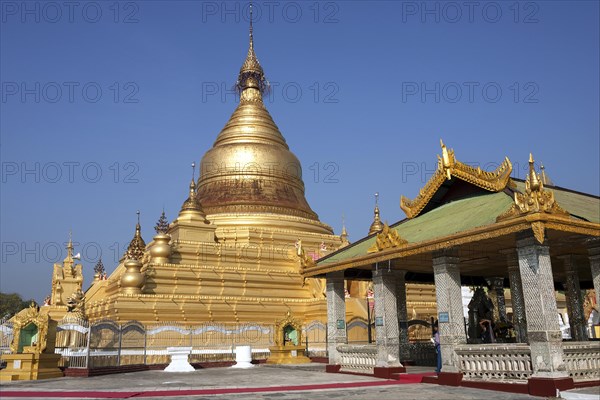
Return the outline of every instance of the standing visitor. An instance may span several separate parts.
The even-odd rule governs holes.
[[[441,372],[442,364],[441,354],[440,343],[440,339],[438,325],[438,321],[435,321],[433,325],[433,332],[432,339],[431,339],[433,343],[435,348],[437,361],[436,368],[436,373],[440,373]]]

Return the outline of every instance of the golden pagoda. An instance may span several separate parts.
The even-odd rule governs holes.
[[[218,136],[212,148],[202,157],[198,181],[192,176],[188,194],[175,221],[156,229],[158,233],[146,247],[142,238],[139,220],[129,248],[112,274],[106,279],[96,279],[87,291],[85,300],[86,316],[92,321],[106,318],[123,322],[136,319],[144,324],[169,321],[186,323],[215,322],[273,322],[286,316],[288,312],[303,321],[326,320],[326,305],[322,280],[304,280],[300,274],[302,268],[326,252],[338,249],[347,239],[333,234],[332,228],[321,222],[305,198],[300,161],[290,150],[283,136],[263,103],[263,95],[268,88],[268,82],[254,50],[253,31],[250,24],[249,49],[238,76],[239,104]]]

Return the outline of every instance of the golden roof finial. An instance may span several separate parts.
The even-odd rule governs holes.
[[[533,153],[530,153],[529,160],[529,171],[528,175],[527,180],[529,184],[529,189],[532,191],[542,191],[543,189],[543,184],[535,171],[534,164],[534,160],[532,154]]]
[[[546,173],[545,168],[541,161],[540,162],[540,166],[541,174],[540,172],[541,178],[541,180],[544,185],[547,185],[554,186],[554,184],[547,174]]]
[[[67,259],[66,257],[65,261],[69,260],[72,260],[73,256],[73,249],[74,249],[72,241],[72,232],[70,229],[69,234],[69,241],[66,248],[67,248]]]
[[[137,216],[137,223],[135,228],[135,232],[134,236],[129,245],[125,254],[125,258],[128,259],[140,260],[142,258],[146,245],[141,235],[140,214],[139,210],[136,212]]]
[[[250,48],[253,48],[253,4],[251,0],[250,2],[249,8],[250,10],[250,21],[249,34],[250,44]]]
[[[383,225],[380,218],[380,211],[378,207],[378,200],[379,194],[377,191],[375,194],[374,220],[370,227],[369,231],[369,235],[379,232],[383,229]]]
[[[349,236],[345,225],[345,217],[346,216],[342,215],[342,231],[340,235],[340,238],[342,243],[340,247],[344,247],[350,244],[348,237]]]
[[[195,171],[195,166],[197,165],[193,161],[191,165],[192,167],[192,178],[189,187],[189,196],[184,202],[182,206],[181,211],[196,211],[204,214],[203,210],[199,201],[196,194]]]
[[[446,173],[447,179],[450,180],[451,178],[451,167],[453,166],[453,162],[449,153],[441,138],[440,139],[440,143],[442,150],[442,165]]]
[[[254,51],[253,34],[253,14],[252,3],[250,3],[250,15],[249,38],[249,49],[245,60],[241,68],[236,85],[237,90],[242,93],[247,89],[253,88],[258,90],[260,96],[250,96],[250,100],[256,100],[256,97],[261,98],[264,92],[268,91],[269,84],[265,77],[264,72]],[[240,100],[246,100],[246,96],[240,96]]]

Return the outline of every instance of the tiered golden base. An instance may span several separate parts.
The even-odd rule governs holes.
[[[61,357],[59,354],[31,354],[25,353],[23,354],[10,354],[2,355],[1,359],[7,362],[7,367],[0,371],[0,381],[33,380],[56,378],[63,377],[63,373],[58,367],[58,363]]]
[[[265,363],[270,364],[298,364],[309,363],[312,361],[307,357],[305,355],[305,346],[299,346],[287,345],[285,346],[274,346],[269,348],[271,354]]]

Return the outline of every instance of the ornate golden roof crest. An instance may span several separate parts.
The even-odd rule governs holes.
[[[411,200],[403,196],[401,197],[400,206],[408,218],[413,218],[419,215],[435,194],[445,180],[449,180],[454,177],[486,190],[493,192],[498,192],[504,189],[510,182],[510,175],[512,171],[512,165],[507,156],[494,172],[483,171],[480,167],[473,167],[456,160],[453,148],[448,150],[441,139],[442,156],[438,156],[438,166],[436,171],[430,179],[420,191],[418,196],[415,199]]]
[[[389,227],[386,222],[381,232],[377,235],[375,239],[375,243],[367,250],[367,253],[371,253],[381,251],[389,248],[402,246],[408,243],[405,239],[401,238],[397,231]]]
[[[534,164],[534,159],[530,152],[529,161],[529,172],[525,181],[525,193],[514,192],[514,204],[505,212],[497,217],[496,221],[501,221],[529,214],[538,213],[544,213],[567,217],[571,214],[558,205],[554,198],[554,192],[544,189],[544,182],[535,171]],[[544,224],[541,222],[533,222],[532,227],[535,236],[539,243],[543,243],[544,239]]]

